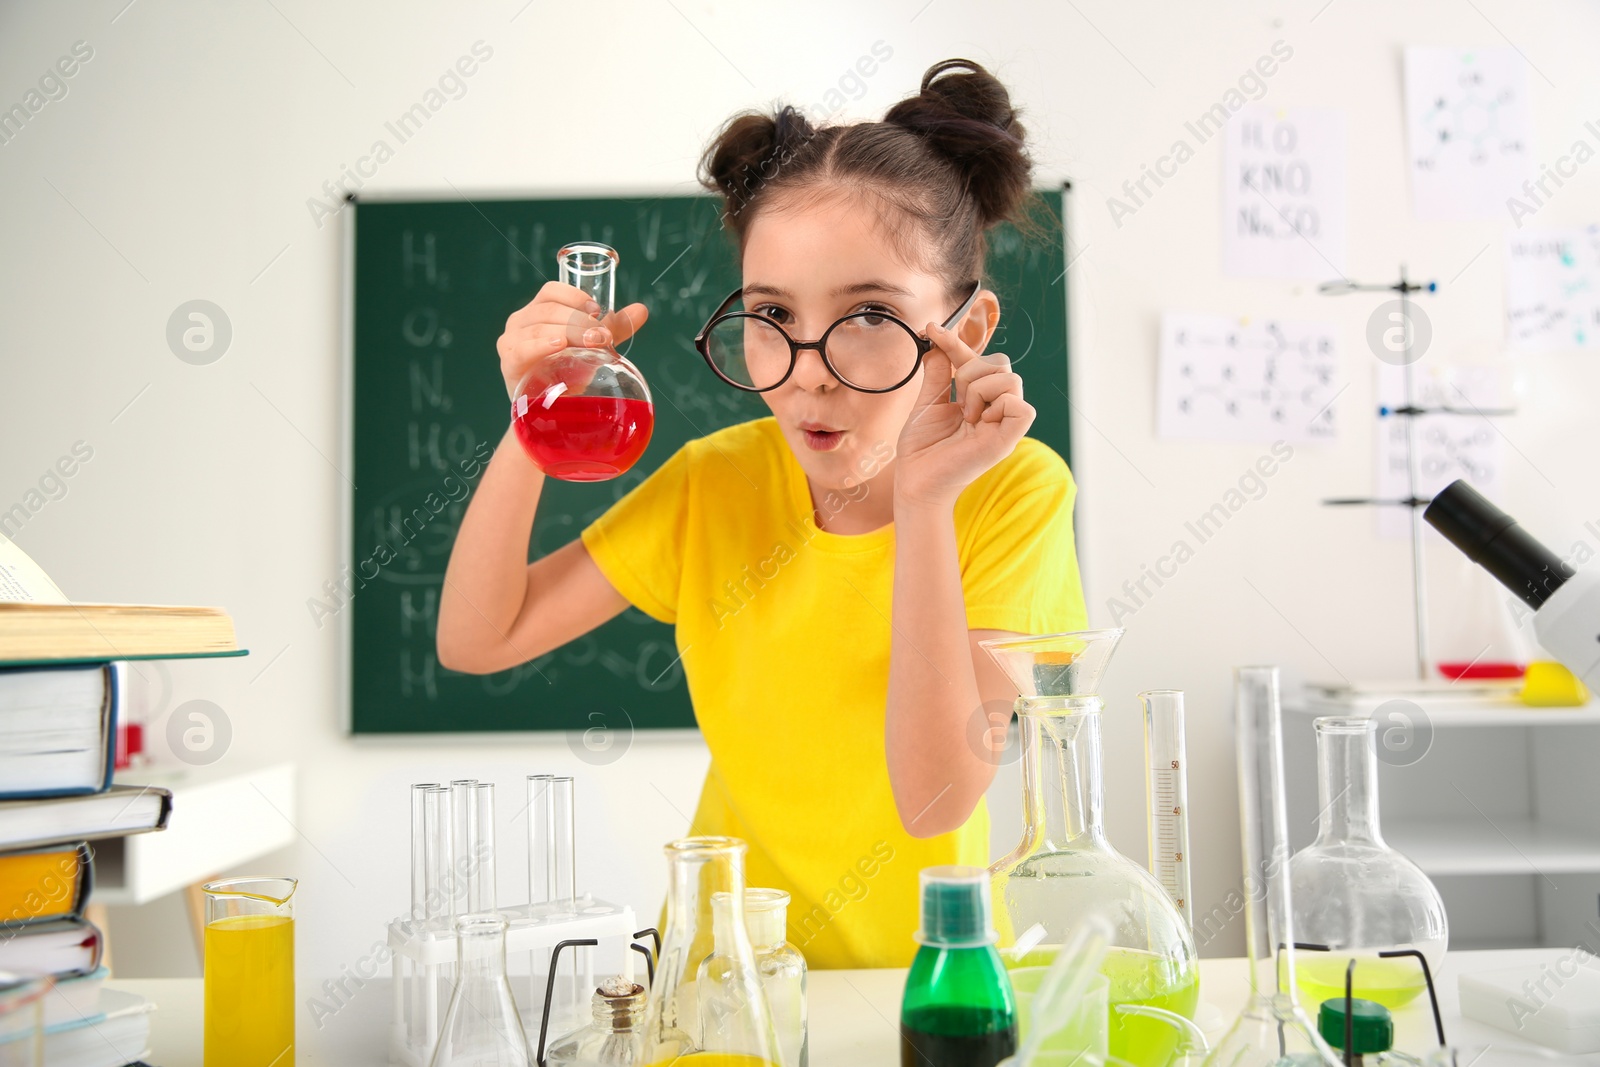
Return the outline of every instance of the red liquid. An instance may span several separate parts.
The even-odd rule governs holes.
[[[627,471],[646,450],[653,428],[653,405],[646,400],[605,397],[560,395],[547,407],[534,395],[517,398],[513,405],[513,422],[519,441],[537,466],[548,476],[567,481],[584,482],[609,480]]]

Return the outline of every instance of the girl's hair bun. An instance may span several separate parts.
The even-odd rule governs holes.
[[[890,109],[883,120],[922,136],[938,154],[950,160],[962,175],[969,192],[977,204],[985,227],[1014,216],[1030,195],[1032,162],[1024,146],[1026,134],[1006,87],[980,64],[967,59],[949,59],[930,67],[924,75],[918,95],[906,98]]]
[[[723,127],[702,159],[700,179],[703,184],[722,193],[731,212],[736,214],[783,164],[814,138],[816,132],[804,114],[793,106],[786,105],[773,114],[748,111],[733,116]]]

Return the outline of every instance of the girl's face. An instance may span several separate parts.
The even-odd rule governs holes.
[[[928,322],[942,323],[955,309],[942,278],[900,260],[879,232],[888,221],[857,197],[835,196],[792,212],[779,202],[758,213],[747,231],[742,264],[745,309],[769,317],[797,341],[816,341],[838,318],[856,311],[887,311],[925,336]],[[918,397],[924,373],[921,367],[907,384],[890,393],[864,393],[841,384],[829,371],[816,350],[802,350],[790,378],[777,388],[761,393],[814,489],[849,489],[884,475],[891,485],[896,443]],[[952,328],[980,353],[991,327],[985,321],[996,308],[992,295],[983,292],[964,323]]]

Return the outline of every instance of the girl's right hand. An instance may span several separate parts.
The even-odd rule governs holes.
[[[620,344],[634,334],[649,317],[644,303],[634,303],[618,310],[603,320],[598,318],[599,306],[578,287],[550,280],[544,284],[531,302],[511,315],[496,345],[508,396],[512,397],[523,377],[542,358],[568,347],[602,347]]]

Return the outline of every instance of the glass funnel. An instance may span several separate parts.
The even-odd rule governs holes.
[[[703,1064],[707,1067],[782,1067],[784,1062],[746,926],[744,872],[745,841],[730,837],[703,836],[680,839],[665,846],[669,869],[667,924],[645,1012],[645,1064]],[[727,892],[726,917],[716,983],[699,982],[701,964],[719,947],[714,942],[713,895]]]
[[[609,345],[570,346],[541,357],[523,377],[512,396],[512,420],[519,440],[534,463],[548,476],[562,480],[584,482],[608,480],[626,472],[644,452],[653,430],[653,404],[650,391],[639,369]],[[615,250],[601,243],[583,242],[566,245],[557,253],[561,282],[581,290],[601,308],[594,318],[602,321],[614,312],[615,275],[619,257]],[[572,311],[579,326],[588,323],[583,312]]]
[[[508,979],[505,945],[508,921],[498,913],[469,913],[455,920],[458,977],[429,1067],[527,1067],[533,1060]]]
[[[1191,931],[1162,886],[1147,870],[1117,852],[1104,834],[1099,679],[1122,630],[1104,630],[980,642],[1023,694],[1015,705],[1021,726],[1024,832],[1016,849],[990,866],[1001,952],[1018,988],[1036,988],[1045,968],[1056,957],[1071,926],[1093,911],[1102,912],[1112,929],[1102,971],[1109,981],[1110,1054],[1138,1065],[1165,1065],[1177,1048],[1179,1032],[1158,1017],[1118,1009],[1150,1007],[1192,1018],[1198,999],[1198,961]]]
[[[1243,914],[1251,996],[1227,1032],[1203,1062],[1208,1067],[1339,1067],[1341,1060],[1316,1031],[1295,998],[1295,934],[1288,867],[1287,825],[1277,667],[1245,667],[1236,669],[1236,743],[1243,870],[1242,891],[1230,895]]]
[[[1298,988],[1310,1006],[1343,995],[1346,969],[1353,957],[1357,962],[1353,976],[1354,995],[1393,1008],[1405,1005],[1427,989],[1422,965],[1414,957],[1378,954],[1407,950],[1420,950],[1435,975],[1443,960],[1449,933],[1444,905],[1434,885],[1414,863],[1385,843],[1379,829],[1377,767],[1374,742],[1378,724],[1370,718],[1329,716],[1315,719],[1319,783],[1319,831],[1315,842],[1294,855],[1290,863],[1296,936],[1299,941],[1328,947],[1329,953],[1305,951],[1297,959]]]
[[[203,983],[204,1009],[204,1056],[207,1063],[257,1063],[294,1067],[295,1053],[293,896],[298,885],[295,878],[245,878],[213,881],[202,886],[205,899]]]

